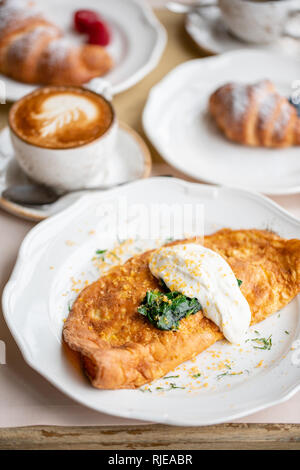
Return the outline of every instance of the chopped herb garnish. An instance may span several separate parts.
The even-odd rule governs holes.
[[[224,377],[227,376],[232,376],[239,375],[243,374],[243,371],[237,372],[230,372],[231,370],[231,366],[229,364],[225,364],[225,366],[228,370],[225,372],[218,375],[217,378],[219,380]]]
[[[219,380],[224,377],[226,376],[230,376],[241,375],[243,374],[243,371],[237,372],[231,372],[227,371],[223,373],[218,375],[217,378]]]
[[[139,388],[141,389],[138,389],[142,392],[148,392],[152,393],[152,390],[150,388],[146,389]]]
[[[290,334],[286,329],[285,334],[289,335]]]
[[[99,255],[103,254],[108,250],[104,249],[106,250],[102,250],[98,249],[97,251],[96,249],[96,254]]]
[[[242,285],[243,281],[239,279],[237,279],[238,286],[240,287]]]
[[[179,321],[189,316],[197,313],[202,308],[200,302],[195,298],[190,298],[176,291],[172,292],[170,291],[165,293],[157,291],[148,291],[142,303],[138,308],[138,312],[147,318],[156,328],[163,330],[171,330],[176,331],[179,327]]]
[[[185,387],[179,386],[178,386],[174,383],[170,383],[170,389],[185,389]]]
[[[199,378],[201,375],[201,373],[196,373],[198,374],[193,374],[192,377],[195,378]]]
[[[174,376],[169,376],[163,377],[164,380],[174,378],[179,378],[179,375],[172,375]]]
[[[115,254],[114,252],[110,252],[110,254],[118,260],[120,260],[120,257]]]
[[[169,391],[175,389],[185,389],[185,387],[178,386],[174,383],[170,383],[170,386],[168,388],[159,386],[155,388],[157,389],[155,390]]]
[[[254,329],[254,333],[258,334],[259,335],[260,335],[259,331],[255,330]]]
[[[217,375],[217,379],[219,380],[225,376],[229,375],[229,374],[228,370],[227,372],[225,372],[221,374]]]
[[[120,261],[120,257],[116,255],[113,251],[109,251],[106,249],[99,249],[95,251],[97,252],[96,253],[100,258],[103,262],[105,259],[105,255],[107,254],[112,256],[118,260],[119,261]]]
[[[270,335],[267,339],[265,338],[255,338],[250,341],[257,343],[261,346],[254,346],[255,349],[270,350],[272,346],[272,335]]]

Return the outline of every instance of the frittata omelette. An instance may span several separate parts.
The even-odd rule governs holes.
[[[194,357],[223,337],[221,332],[215,323],[204,317],[202,310],[180,321],[180,325],[178,331],[163,331],[155,327],[143,316],[137,310],[144,298],[147,291],[154,290],[162,291],[162,284],[151,274],[148,264],[152,251],[147,251],[128,260],[125,264],[114,267],[105,275],[82,291],[75,302],[64,326],[63,335],[65,341],[70,348],[80,353],[84,369],[93,386],[102,389],[136,388],[161,377],[183,362]],[[205,237],[205,246],[219,253],[231,267],[236,277],[242,281],[241,290],[251,308],[251,324],[258,323],[285,306],[300,292],[300,240],[296,239],[286,240],[268,231],[224,229]],[[195,239],[172,242],[170,245],[195,242]]]

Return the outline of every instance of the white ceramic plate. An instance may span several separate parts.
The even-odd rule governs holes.
[[[108,222],[118,208],[119,201],[127,200],[129,210],[143,203],[143,211],[136,211],[136,216],[124,220],[125,226],[138,228],[145,212],[153,204],[205,204],[205,233],[211,233],[222,227],[273,229],[283,236],[300,238],[300,222],[269,200],[261,196],[243,191],[196,184],[168,178],[152,178],[101,194],[88,195],[63,212],[39,224],[27,236],[22,244],[14,271],[5,289],[3,297],[3,310],[6,321],[26,361],[37,371],[62,391],[77,401],[96,410],[118,416],[179,425],[204,425],[223,422],[244,416],[288,399],[300,388],[300,363],[299,350],[292,351],[291,347],[300,335],[299,299],[294,299],[285,309],[249,330],[248,337],[254,339],[258,334],[265,338],[272,334],[273,344],[271,350],[255,350],[251,341],[237,347],[225,342],[219,342],[197,357],[193,362],[189,361],[168,375],[180,376],[167,380],[161,379],[150,385],[152,393],[139,390],[101,391],[94,389],[82,373],[67,358],[61,342],[63,319],[68,315],[68,307],[85,282],[85,278],[95,280],[99,274],[93,259],[96,249],[109,249],[113,244],[116,236]],[[156,386],[169,389],[171,381],[186,389],[157,390]],[[231,371],[241,375],[223,375],[230,371],[224,363],[232,367]],[[190,378],[197,370],[202,373],[199,379]]]
[[[300,147],[281,149],[252,148],[229,142],[219,130],[207,110],[209,96],[218,87],[230,81],[249,83],[268,78],[274,82],[279,92],[288,97],[292,94],[292,83],[300,75],[300,62],[273,53],[241,50],[207,58],[185,62],[177,67],[151,90],[143,115],[143,123],[146,134],[166,161],[189,176],[203,181],[253,190],[268,194],[292,194],[300,191]]]
[[[83,192],[75,192],[62,197],[55,203],[41,206],[27,206],[18,204],[8,201],[1,196],[2,192],[8,187],[15,184],[18,185],[26,184],[30,181],[18,164],[14,157],[14,152],[11,143],[8,126],[0,132],[0,207],[9,212],[19,217],[35,221],[40,221],[61,211],[75,202],[85,193]],[[113,153],[110,156],[108,176],[104,184],[111,186],[135,180],[141,178],[147,178],[150,174],[152,165],[151,156],[148,148],[143,140],[134,130],[124,123],[119,123],[119,127],[116,146]]]
[[[112,85],[111,92],[116,94],[127,89],[137,83],[157,65],[165,46],[166,40],[166,33],[163,27],[156,18],[149,6],[142,0],[50,0],[36,0],[38,4],[47,17],[64,30],[67,37],[73,37],[74,43],[83,41],[82,36],[72,32],[72,20],[74,11],[84,8],[98,11],[108,22],[112,31],[112,41],[107,50],[112,55],[115,64],[112,70],[103,77]],[[1,74],[0,79],[5,84],[6,97],[7,101],[16,101],[31,91],[36,87],[12,80]]]
[[[244,42],[240,40],[236,37],[229,33],[222,21],[220,11],[218,7],[211,7],[205,9],[199,10],[199,13],[192,12],[186,15],[185,26],[186,30],[190,36],[200,48],[218,54],[243,48],[254,48],[258,50],[266,50],[288,55],[297,59],[300,53],[300,41],[289,37],[282,37],[272,44],[257,45]],[[296,31],[299,31],[299,24],[294,25]],[[300,23],[298,18],[297,23]]]

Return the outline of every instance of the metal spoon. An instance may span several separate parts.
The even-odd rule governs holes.
[[[18,204],[25,205],[39,205],[50,204],[55,202],[64,195],[84,191],[98,191],[111,189],[128,183],[130,182],[128,181],[117,184],[108,186],[100,186],[91,188],[87,188],[76,190],[72,190],[65,193],[57,193],[55,190],[45,186],[32,184],[18,185],[14,185],[9,187],[2,192],[2,197],[7,200]]]
[[[175,13],[189,13],[195,11],[199,9],[204,8],[215,6],[217,5],[216,2],[206,2],[208,3],[201,2],[197,2],[189,3],[177,1],[170,1],[166,3],[166,8],[171,11]]]

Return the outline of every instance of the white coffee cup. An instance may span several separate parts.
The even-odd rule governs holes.
[[[116,139],[118,125],[116,115],[113,107],[107,96],[102,96],[102,98],[109,103],[113,116],[111,124],[105,133],[86,144],[70,148],[48,148],[35,145],[24,140],[16,133],[11,124],[12,107],[9,117],[9,126],[11,139],[17,161],[26,174],[34,181],[40,184],[52,187],[62,192],[96,186],[105,183],[109,166],[108,161],[114,148]],[[92,87],[88,87],[89,91],[96,93]],[[99,91],[99,83],[95,90]]]
[[[278,39],[280,36],[285,35],[300,38],[300,28],[295,34],[290,32],[288,26],[289,21],[296,13],[300,13],[300,4],[299,0],[275,0],[271,1],[237,0],[218,0],[218,4],[221,11],[223,20],[229,31],[239,38],[247,42],[256,43],[270,43]]]

